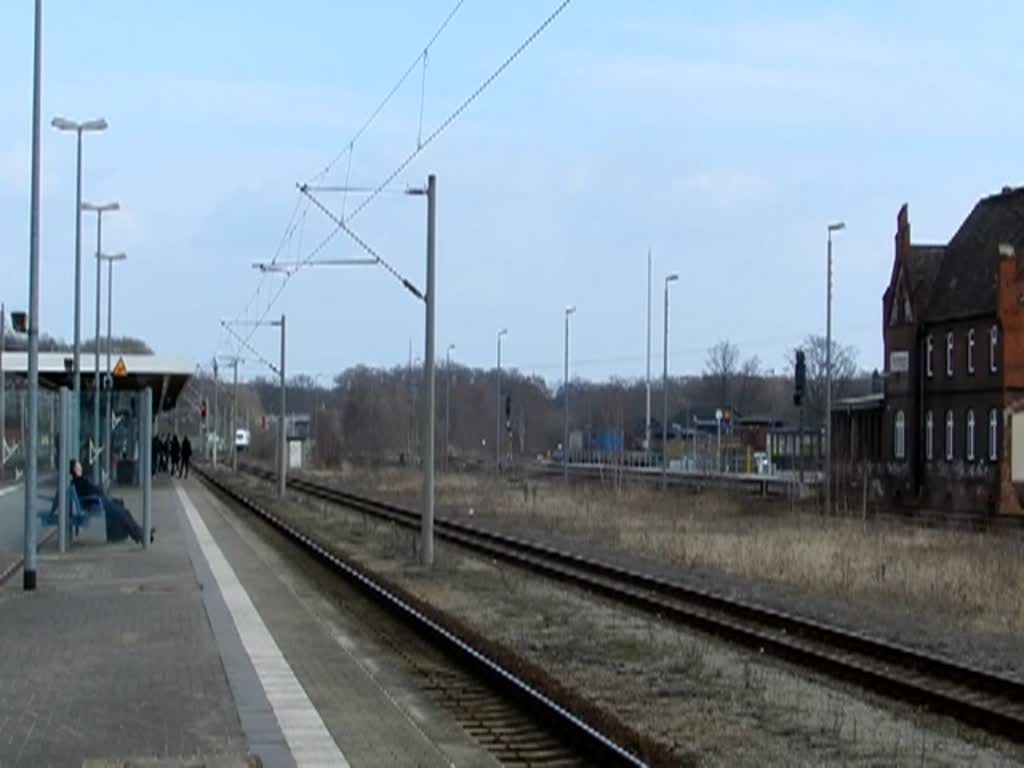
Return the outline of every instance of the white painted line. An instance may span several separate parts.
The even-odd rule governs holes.
[[[183,487],[176,483],[176,491],[205,558],[216,581],[245,648],[276,717],[289,748],[298,767],[351,768],[349,764],[329,733],[319,714],[294,674],[240,582]]]
[[[22,488],[21,483],[3,488],[0,488],[0,498],[6,495]]]

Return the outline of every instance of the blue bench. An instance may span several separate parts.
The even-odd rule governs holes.
[[[100,497],[96,496],[79,497],[73,483],[69,483],[68,492],[68,528],[72,528],[77,536],[81,527],[88,527],[91,518],[105,516],[105,511]],[[59,492],[54,494],[49,511],[36,513],[41,526],[59,526]]]

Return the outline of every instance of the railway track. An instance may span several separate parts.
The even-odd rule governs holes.
[[[591,765],[612,766],[646,766],[646,762],[492,659],[463,640],[404,598],[359,568],[208,471],[197,467],[194,471],[219,494],[263,520],[293,544],[338,575],[389,616],[415,631],[386,632],[387,643],[405,662],[420,688],[448,710],[467,733],[503,765],[545,768],[566,768]],[[356,610],[367,623],[374,623],[365,610]]]
[[[438,516],[434,525],[437,538],[573,585],[671,621],[701,630],[827,675],[947,716],[1019,743],[1024,743],[1024,682],[884,640],[585,557],[522,538],[510,536]],[[289,489],[409,528],[419,527],[419,513],[300,478],[289,478]],[[275,475],[259,468],[245,467],[246,472],[267,480]]]

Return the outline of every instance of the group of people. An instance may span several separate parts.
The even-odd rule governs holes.
[[[187,435],[180,440],[176,434],[162,436],[154,435],[152,445],[153,476],[159,471],[168,472],[173,476],[188,477],[192,452],[192,446]]]

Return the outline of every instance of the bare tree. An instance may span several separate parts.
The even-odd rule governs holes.
[[[713,381],[714,393],[718,400],[718,405],[725,406],[730,404],[734,380],[738,370],[740,352],[738,347],[727,340],[722,340],[707,350],[705,362],[704,375]]]
[[[820,428],[825,424],[826,392],[826,338],[819,335],[809,335],[803,343],[806,365],[806,389],[804,397],[808,424],[811,428]],[[833,384],[832,391],[833,401],[849,394],[857,375],[856,349],[842,344],[833,339],[831,350],[832,378]]]
[[[742,414],[748,415],[755,409],[761,407],[761,393],[763,381],[760,360],[756,355],[745,360],[740,368],[738,379],[738,386],[735,398],[735,405]]]

